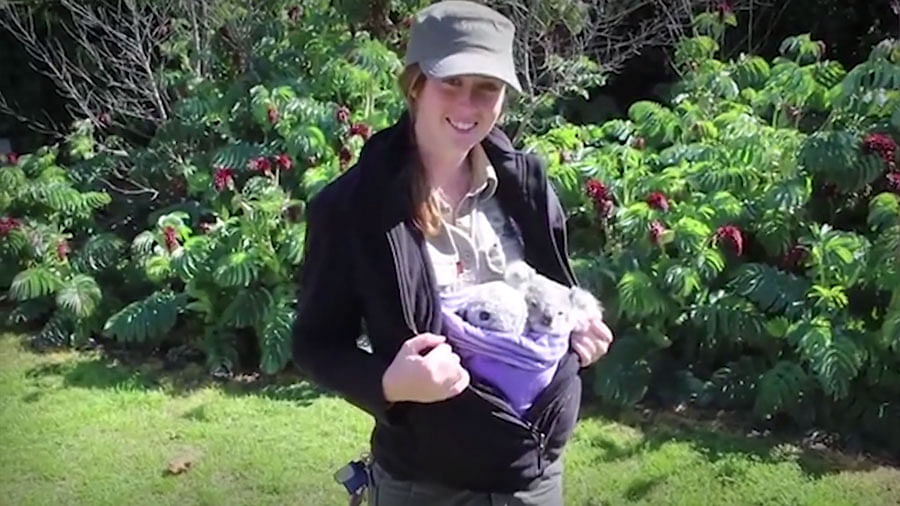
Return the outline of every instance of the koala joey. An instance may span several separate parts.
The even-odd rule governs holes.
[[[504,275],[506,283],[523,293],[527,309],[527,327],[530,331],[540,333],[565,334],[572,330],[583,330],[582,326],[586,323],[584,316],[593,313],[600,313],[601,307],[596,298],[589,292],[579,287],[568,287],[539,274],[533,268],[523,261],[515,261],[508,266]]]
[[[487,330],[512,333],[519,336],[524,332],[528,310],[523,294],[503,281],[491,281],[473,287],[474,292],[456,312],[462,319],[477,327]]]

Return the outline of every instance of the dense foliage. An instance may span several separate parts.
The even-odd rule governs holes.
[[[717,43],[705,35],[682,41],[676,63],[685,76],[668,103],[637,102],[629,108],[628,117],[601,125],[567,126],[528,140],[528,145],[550,159],[550,169],[569,211],[582,281],[601,293],[619,339],[594,372],[596,393],[608,401],[627,405],[643,399],[649,390],[665,400],[731,408],[747,408],[763,419],[785,416],[802,425],[821,422],[862,428],[896,446],[900,441],[892,423],[900,413],[900,185],[894,137],[900,133],[900,46],[889,40],[875,47],[869,60],[850,71],[823,57],[822,45],[804,35],[784,40],[781,56],[771,61],[752,56],[726,62],[715,59]]]
[[[777,59],[746,56],[723,62],[717,40],[734,20],[713,12],[696,17],[697,35],[678,44],[675,65],[683,77],[666,103],[636,102],[626,117],[599,125],[565,125],[525,136],[524,147],[541,152],[570,217],[570,239],[581,282],[601,295],[618,338],[607,357],[592,369],[595,392],[606,402],[628,406],[651,395],[665,400],[750,410],[760,418],[855,427],[900,448],[900,434],[890,425],[900,414],[900,180],[894,137],[900,135],[900,45],[888,39],[873,49],[869,60],[850,70],[825,58],[827,47],[805,35],[785,39]],[[160,50],[167,62],[161,77],[175,97],[170,115],[143,145],[77,121],[67,141],[28,154],[0,157],[0,279],[13,306],[10,322],[37,325],[39,341],[75,344],[102,337],[130,346],[170,347],[181,343],[204,351],[210,371],[227,375],[246,365],[273,374],[288,365],[298,269],[302,262],[305,202],[352,163],[368,136],[392,122],[404,105],[393,83],[401,65],[396,49],[406,27],[398,22],[378,41],[325,0],[297,6],[273,1],[263,11],[235,11],[250,47],[236,43],[226,30],[210,43],[210,53],[192,54],[191,28],[173,24],[174,34]]]

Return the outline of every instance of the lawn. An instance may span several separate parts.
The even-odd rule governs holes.
[[[338,466],[365,450],[371,420],[345,402],[303,383],[261,384],[251,381],[216,384],[204,380],[198,367],[171,373],[158,362],[132,368],[94,352],[57,352],[37,354],[22,346],[20,337],[10,333],[0,335],[0,505],[201,504],[265,504],[346,505],[346,496],[330,476]],[[865,505],[900,504],[900,470],[852,458],[816,452],[766,438],[749,438],[700,426],[669,421],[627,425],[585,412],[567,454],[566,505],[629,504],[791,504]],[[167,468],[188,462],[190,467],[174,475]]]

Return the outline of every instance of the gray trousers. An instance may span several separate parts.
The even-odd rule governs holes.
[[[406,481],[395,479],[376,463],[371,466],[370,486],[368,490],[368,502],[370,506],[551,506],[563,506],[563,459],[561,458],[545,469],[544,477],[531,489],[508,494],[492,493],[481,493],[450,488],[435,484]]]

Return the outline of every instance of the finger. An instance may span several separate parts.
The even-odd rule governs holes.
[[[445,342],[445,336],[428,333],[424,333],[416,336],[405,341],[403,346],[411,353],[419,353],[424,350],[435,346]]]
[[[470,375],[467,370],[461,368],[460,378],[452,385],[450,387],[448,392],[451,397],[458,395],[464,391],[468,387],[470,383]]]
[[[573,349],[576,353],[582,366],[590,364],[591,359],[591,355],[589,351],[585,348],[584,344],[580,341],[573,341],[572,346]]]
[[[611,343],[614,339],[612,331],[605,322],[602,321],[602,319],[595,319],[591,321],[591,333],[595,336],[600,340],[606,343]]]
[[[445,361],[452,353],[453,355],[452,349],[448,344],[444,342],[437,345],[425,354],[424,357],[426,360],[432,363],[437,363]]]

